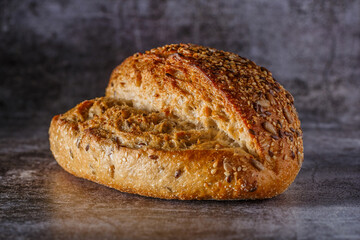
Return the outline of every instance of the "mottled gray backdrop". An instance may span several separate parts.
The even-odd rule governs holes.
[[[34,120],[48,125],[51,115],[63,112],[82,100],[103,95],[111,70],[125,58],[134,53],[169,43],[190,42],[214,47],[234,52],[251,59],[272,71],[275,78],[287,88],[295,97],[295,103],[304,126],[345,127],[360,126],[360,1],[266,1],[258,0],[238,1],[234,0],[212,1],[131,0],[121,1],[83,0],[58,0],[42,1],[0,0],[0,119],[11,123],[17,119]]]

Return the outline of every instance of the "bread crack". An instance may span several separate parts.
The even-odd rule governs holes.
[[[137,109],[124,101],[116,100],[112,98],[103,97],[92,100],[85,101],[62,116],[63,119],[77,123],[81,132],[86,132],[92,129],[91,133],[109,139],[116,139],[116,143],[124,147],[137,149],[145,147],[155,149],[167,150],[171,151],[192,149],[193,150],[216,149],[239,148],[239,145],[225,133],[217,128],[210,126],[196,125],[192,123],[167,114],[166,112],[152,111]]]

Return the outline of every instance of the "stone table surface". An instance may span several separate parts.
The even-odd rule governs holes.
[[[0,239],[169,239],[360,239],[360,131],[308,127],[304,129],[305,158],[302,170],[292,185],[284,194],[269,200],[249,201],[168,201],[127,194],[75,177],[62,170],[51,155],[47,138],[47,126],[8,125],[0,130]]]

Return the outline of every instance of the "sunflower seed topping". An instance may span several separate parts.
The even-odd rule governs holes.
[[[266,108],[270,107],[270,102],[268,100],[262,99],[260,101],[259,99],[256,103],[262,107]]]
[[[275,100],[273,96],[273,94],[267,93],[266,96],[267,99],[269,100],[270,104],[274,105],[275,104]]]
[[[285,107],[283,110],[284,114],[285,117],[287,121],[291,124],[293,121],[292,117],[289,110]]]
[[[283,131],[279,130],[279,137],[282,138],[284,137]]]
[[[266,117],[267,115],[263,113],[258,114],[262,117]]]
[[[225,171],[227,172],[231,172],[232,170],[232,166],[228,163],[226,162],[225,161],[223,166]]]
[[[251,164],[256,168],[261,171],[262,170],[264,170],[264,167],[262,163],[254,159],[251,159]]]
[[[293,134],[291,132],[285,131],[284,130],[284,134],[287,136],[292,136]]]
[[[280,138],[276,135],[271,135],[272,138],[276,140],[278,140]]]
[[[262,124],[262,125],[264,129],[273,134],[273,135],[277,135],[276,129],[270,122],[266,121]]]

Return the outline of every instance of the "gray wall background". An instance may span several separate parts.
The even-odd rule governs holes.
[[[155,47],[171,43],[188,42],[200,44],[234,52],[251,59],[273,72],[274,77],[294,95],[295,103],[301,118],[303,126],[344,127],[360,127],[360,1],[289,1],[277,0],[273,1],[251,0],[246,1],[226,0],[221,1],[189,0],[180,1],[162,0],[135,0],[113,1],[89,0],[40,1],[0,0],[0,117],[2,121],[11,122],[20,119],[48,124],[52,115],[63,112],[83,100],[103,95],[111,70],[128,56]]]

